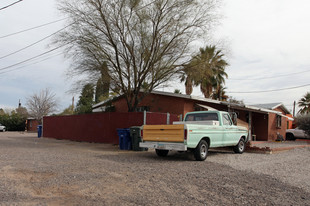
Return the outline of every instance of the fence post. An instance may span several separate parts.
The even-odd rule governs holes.
[[[146,110],[144,110],[144,114],[143,125],[146,125]]]
[[[167,125],[170,124],[170,113],[167,113]]]

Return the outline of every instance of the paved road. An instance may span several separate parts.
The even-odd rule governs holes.
[[[158,158],[153,151],[143,152],[119,151],[116,146],[100,144],[74,142],[42,138],[36,138],[35,134],[5,132],[0,134],[0,205],[190,205],[310,205],[310,149],[306,148],[270,155],[247,153],[240,155],[227,151],[211,151],[206,161],[202,162],[196,162],[190,153],[173,153],[165,158]]]

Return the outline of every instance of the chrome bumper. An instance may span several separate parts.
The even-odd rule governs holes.
[[[149,148],[167,150],[183,151],[187,151],[187,146],[183,143],[177,143],[159,142],[140,142],[139,145],[140,147],[145,148]]]

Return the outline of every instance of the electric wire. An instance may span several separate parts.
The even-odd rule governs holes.
[[[24,0],[19,0],[17,1],[12,3],[4,7],[0,8],[0,10],[2,10],[10,7]]]
[[[1,57],[0,56],[0,60],[2,59],[10,56],[20,52],[26,49],[39,43],[47,39],[63,30],[70,26],[71,25],[69,25],[65,27],[45,37],[31,44],[16,51]]]
[[[1,72],[0,73],[1,74],[7,73],[18,70],[22,69],[26,67],[40,63],[49,59],[53,58],[62,54],[64,54],[64,52],[60,52],[60,53],[55,54],[45,58],[39,61],[38,61],[25,65],[9,70]],[[1,79],[1,75],[0,77]]]
[[[23,30],[9,34],[2,36],[0,36],[0,39],[8,37],[22,33],[32,30],[46,26],[52,24],[62,21],[68,18],[62,18],[64,19],[60,19],[55,21],[50,22],[37,26]]]
[[[3,68],[0,68],[0,71],[8,69],[21,64],[29,61],[34,59],[38,57],[47,54],[45,53],[49,53],[59,48],[65,46],[63,45],[48,51],[36,56],[23,61],[17,63]],[[0,59],[2,59],[8,56],[10,56],[21,51],[26,49],[46,39],[58,32],[68,27],[74,23],[71,24],[46,37],[30,45],[12,53],[4,56],[2,57],[0,57]],[[156,2],[156,0],[147,4],[142,7],[137,9],[138,10],[139,10],[148,6]],[[56,20],[59,21],[61,20]],[[8,36],[7,34],[6,36]]]
[[[50,50],[47,51],[35,56],[30,58],[17,63],[12,65],[1,68],[0,67],[0,71],[5,70],[11,68],[15,66],[17,66],[21,64],[25,63],[37,58],[49,53],[50,53],[66,45],[62,45],[60,46],[59,46]]]
[[[288,90],[299,88],[301,88],[305,87],[310,86],[310,84],[306,84],[304,85],[296,86],[292,87],[277,89],[268,90],[256,91],[230,91],[232,92],[227,91],[227,93],[232,93],[230,94],[235,93],[261,93],[274,92]]]
[[[245,77],[246,78],[239,79],[229,78],[226,80],[231,80],[246,81],[261,80],[270,79],[283,77],[288,76],[295,75],[299,74],[306,73],[310,72],[310,70],[306,70],[306,71],[297,72],[286,74],[282,74],[281,76],[281,74],[276,76],[262,77],[254,78],[250,79]]]

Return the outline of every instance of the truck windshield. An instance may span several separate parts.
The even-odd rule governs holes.
[[[185,121],[209,121],[211,120],[218,121],[218,114],[216,113],[198,113],[196,114],[188,114],[186,117]]]

